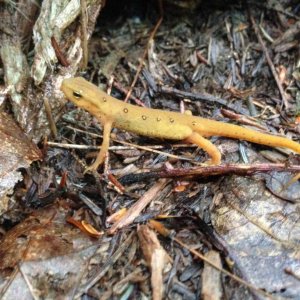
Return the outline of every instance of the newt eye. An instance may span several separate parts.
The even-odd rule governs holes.
[[[82,96],[81,92],[79,91],[73,91],[73,95],[76,99],[80,99]]]

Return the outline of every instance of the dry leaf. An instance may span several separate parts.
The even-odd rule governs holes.
[[[42,154],[35,144],[29,140],[22,130],[18,127],[16,123],[8,114],[1,112],[0,115],[0,169],[0,214],[6,210],[6,206],[8,199],[7,194],[11,193],[13,188],[18,181],[22,180],[21,173],[16,170],[20,168],[27,168],[34,161],[42,159]]]

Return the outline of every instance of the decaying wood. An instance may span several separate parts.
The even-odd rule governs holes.
[[[142,210],[162,192],[163,188],[167,185],[168,181],[169,180],[163,179],[161,179],[146,192],[125,214],[122,218],[112,225],[112,226],[109,230],[109,234],[112,234],[116,232],[116,230],[123,228],[125,226],[127,226],[132,223],[137,216],[139,216]]]
[[[153,294],[152,295],[154,300],[164,299],[163,292],[164,292],[163,283],[163,272],[166,266],[167,262],[171,260],[167,253],[161,245],[156,235],[153,230],[151,230],[147,225],[143,225],[139,227],[137,232],[139,237],[140,242],[143,253],[148,266],[150,267],[151,273],[151,282],[152,290]]]
[[[218,300],[222,298],[222,291],[221,276],[220,271],[216,270],[206,263],[204,265],[204,269],[202,275],[202,292],[201,292],[203,300]],[[220,267],[222,267],[221,260],[220,256],[218,252],[212,250],[205,254],[206,258],[213,262]]]
[[[44,98],[49,99],[52,117],[54,121],[57,121],[61,115],[65,102],[63,95],[58,91],[62,80],[65,76],[74,76],[79,67],[82,59],[82,43],[80,31],[80,23],[77,24],[77,29],[73,29],[69,32],[68,26],[81,14],[80,1],[53,1],[47,0],[42,2],[37,21],[28,18],[33,18],[36,14],[34,9],[30,10],[29,8],[20,15],[20,11],[23,11],[21,2],[18,10],[12,12],[9,5],[1,3],[2,9],[0,13],[0,18],[4,20],[1,24],[1,43],[0,54],[3,62],[5,74],[5,82],[9,89],[9,93],[15,118],[28,135],[36,141],[39,141],[42,136],[47,136],[50,132],[49,122],[44,105]],[[32,66],[29,68],[28,58],[22,49],[22,40],[24,33],[17,30],[24,20],[28,19],[28,24],[33,32],[33,41],[35,45],[35,49]],[[89,17],[86,30],[89,39],[95,25],[96,19],[103,5],[103,1],[97,0],[90,3],[87,8]],[[58,72],[54,72],[58,59],[51,42],[52,36],[64,50],[65,55],[71,66],[67,68],[59,68]],[[28,6],[35,8],[37,4],[32,0]],[[26,16],[26,11],[34,11],[30,14]],[[21,18],[23,18],[21,23],[16,21]],[[28,34],[28,26],[26,26],[26,34]],[[75,37],[72,32],[76,32]],[[23,24],[21,29],[24,29]]]

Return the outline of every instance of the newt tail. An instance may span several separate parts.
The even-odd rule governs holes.
[[[300,144],[296,142],[286,138],[278,136],[267,134],[236,125],[201,118],[201,125],[199,129],[195,128],[195,131],[205,137],[218,136],[226,137],[230,138],[243,140],[263,145],[274,147],[279,147],[288,148],[300,154]],[[206,129],[203,132],[203,126]],[[208,126],[206,126],[206,122]]]

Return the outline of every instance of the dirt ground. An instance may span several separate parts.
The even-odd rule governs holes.
[[[218,1],[184,0],[146,1],[102,0],[86,2],[44,0],[40,3],[0,1],[0,138],[3,142],[0,148],[0,299],[165,299],[300,299],[300,223],[299,218],[300,180],[300,156],[286,148],[270,147],[268,137],[259,144],[245,141],[241,135],[233,139],[227,137],[225,122],[256,130],[254,136],[261,132],[300,142],[300,6],[298,1]],[[60,89],[63,79],[81,76],[115,98],[146,108],[184,113],[187,119],[195,116],[218,121],[218,134],[208,135],[210,123],[202,129],[221,154],[221,165],[207,165],[208,154],[187,139],[174,139],[179,130],[176,123],[170,129],[169,139],[159,138],[162,128],[153,123],[154,138],[114,128],[110,135],[110,147],[104,163],[94,172],[84,172],[95,159],[102,143],[103,115],[92,115],[66,99]],[[134,120],[127,117],[126,122],[130,125]],[[159,110],[156,119],[161,117]]]

